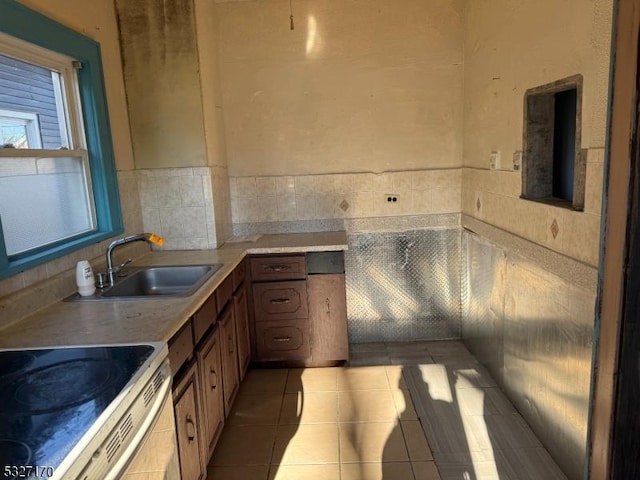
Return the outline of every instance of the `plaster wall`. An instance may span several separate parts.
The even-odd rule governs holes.
[[[200,83],[193,3],[174,0],[149,0],[132,2],[115,0],[123,60],[123,68],[135,158],[136,169],[184,167],[199,167],[208,165],[204,136],[203,111]]]
[[[463,0],[406,0],[328,1],[300,0],[293,2],[295,30],[289,30],[289,0],[218,2],[220,62],[229,171],[231,176],[243,177],[398,171],[461,167],[462,161]]]
[[[464,109],[463,212],[591,265],[597,266],[607,112],[612,6],[611,0],[574,0],[569,2],[492,0],[466,2],[464,52]],[[582,146],[587,152],[584,212],[521,199],[521,174],[513,169],[513,152],[523,151],[523,128],[524,94],[529,89],[576,74],[583,75],[582,124]],[[500,151],[501,171],[489,171],[489,157],[492,151]]]
[[[213,2],[206,0],[195,0],[195,19],[204,124],[207,157],[211,175],[213,210],[213,219],[207,217],[208,226],[209,230],[209,236],[215,237],[216,244],[221,245],[232,235],[230,188],[227,163],[227,153],[219,62],[218,40],[219,32],[218,15]]]

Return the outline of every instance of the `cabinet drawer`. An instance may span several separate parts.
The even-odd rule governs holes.
[[[217,310],[219,314],[222,311],[231,298],[233,293],[233,280],[232,275],[228,275],[218,287],[215,292],[215,295],[217,303]]]
[[[191,321],[189,321],[169,342],[168,346],[169,352],[169,358],[172,375],[175,376],[182,366],[192,355],[194,345],[193,340],[193,331]]]
[[[306,264],[304,255],[293,256],[255,257],[251,258],[251,275],[253,281],[268,281],[289,280],[306,279]]]
[[[216,300],[215,295],[212,295],[193,316],[193,324],[194,344],[197,345],[209,328],[215,323],[217,311],[216,308]]]
[[[308,321],[294,322],[279,322],[261,323],[256,326],[257,350],[259,360],[280,360],[305,359],[310,356],[310,349],[308,327]]]
[[[243,259],[237,266],[234,270],[232,275],[233,281],[233,291],[235,292],[243,283],[246,276],[246,259]]]
[[[253,291],[255,315],[255,321],[304,319],[308,318],[307,290],[306,281],[294,281],[292,282],[279,282],[259,284],[253,284]]]

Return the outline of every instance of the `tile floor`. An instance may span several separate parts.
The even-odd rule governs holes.
[[[208,469],[208,480],[530,480],[566,479],[533,433],[486,372],[461,342],[444,342],[382,343],[353,345],[350,366],[338,368],[251,370],[244,381]]]

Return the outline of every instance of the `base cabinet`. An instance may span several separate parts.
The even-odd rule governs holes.
[[[223,382],[225,417],[229,415],[233,401],[238,391],[239,382],[237,352],[237,345],[234,316],[232,308],[227,308],[221,315],[218,321],[221,338],[221,358]]]
[[[183,480],[199,480],[205,478],[205,464],[201,456],[201,450],[202,434],[200,428],[202,424],[199,406],[199,386],[196,365],[192,364],[185,373],[180,382],[173,390],[174,408],[181,478]]]
[[[344,274],[325,274],[321,275],[309,275],[308,280],[309,315],[310,319],[312,359],[316,363],[321,363],[345,360],[349,357],[346,309],[346,297],[345,278]]]
[[[224,401],[222,385],[222,377],[220,338],[220,329],[215,329],[207,338],[199,349],[197,354],[202,397],[204,424],[204,433],[203,452],[206,459],[210,458],[224,425]]]
[[[275,362],[319,366],[339,363],[348,360],[348,343],[343,252],[312,252],[301,255],[251,256],[252,327],[254,360],[261,363]]]
[[[245,372],[251,357],[246,291],[244,286],[245,264],[241,263],[220,285],[199,309],[169,342],[169,359],[174,380],[173,387],[173,401],[180,468],[180,479],[185,480],[200,480],[206,478],[206,467],[218,440],[239,388],[240,374]]]
[[[246,290],[243,285],[233,294],[234,312],[234,317],[236,322],[237,344],[237,348],[239,376],[241,382],[247,370],[251,359],[251,348],[249,326],[249,319],[247,297]]]

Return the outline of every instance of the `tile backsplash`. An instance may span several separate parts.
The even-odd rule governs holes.
[[[538,202],[521,199],[521,176],[519,172],[507,171],[494,171],[464,167],[462,179],[463,192],[462,199],[462,212],[524,238],[594,266],[597,265],[599,253],[601,204],[602,200],[604,149],[594,148],[588,150],[586,172],[585,195],[585,211],[579,212],[571,209]]]
[[[242,230],[242,225],[250,223],[278,223],[319,221],[361,218],[450,213],[459,213],[461,208],[461,169],[430,170],[391,172],[379,174],[367,173],[356,173],[292,176],[246,177],[230,177],[231,206],[234,231]],[[388,201],[389,197],[395,197],[395,201]]]
[[[214,195],[212,185],[212,173],[209,167],[190,167],[186,168],[150,169],[137,170],[138,184],[144,229],[162,235],[165,239],[165,249],[174,250],[211,249],[218,245],[214,208]]]

